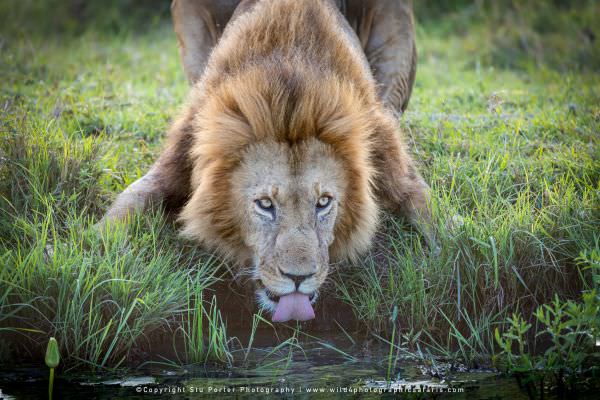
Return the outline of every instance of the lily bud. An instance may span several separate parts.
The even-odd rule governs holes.
[[[50,368],[54,368],[58,366],[60,361],[60,355],[57,340],[53,337],[51,337],[48,343],[45,357],[45,361],[46,365]]]

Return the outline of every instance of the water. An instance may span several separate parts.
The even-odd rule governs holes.
[[[344,398],[353,397],[363,399],[416,397],[398,393],[423,391],[416,396],[421,399],[528,399],[527,393],[519,387],[516,380],[491,370],[467,370],[464,366],[447,364],[441,360],[418,361],[410,357],[399,358],[392,371],[391,382],[387,380],[389,346],[364,331],[363,323],[356,320],[349,306],[324,297],[317,306],[317,319],[298,331],[278,325],[276,329],[264,327],[258,329],[253,339],[251,351],[247,351],[253,312],[252,305],[246,300],[251,293],[236,294],[228,288],[219,289],[221,310],[226,316],[229,336],[239,338],[234,347],[232,366],[206,365],[179,366],[175,361],[182,352],[182,345],[174,346],[171,335],[166,335],[136,360],[131,360],[131,365],[142,365],[135,370],[110,373],[88,374],[73,373],[58,369],[54,387],[54,399],[158,399],[233,398],[250,399],[278,397],[287,398],[323,398]],[[0,399],[47,399],[48,370],[39,364],[35,366],[0,366]],[[293,335],[298,339],[291,344],[278,348],[272,347]]]
[[[241,349],[235,353],[234,367],[228,368],[217,366],[191,366],[181,367],[171,364],[147,364],[144,368],[128,374],[66,374],[58,371],[54,399],[136,399],[159,398],[180,399],[233,397],[247,399],[268,398],[274,395],[285,398],[311,398],[317,393],[319,397],[346,398],[350,395],[366,399],[377,398],[393,398],[398,395],[387,391],[403,392],[425,390],[418,398],[455,399],[527,399],[526,393],[520,390],[515,380],[492,371],[469,371],[461,367],[452,369],[444,363],[436,363],[435,368],[409,359],[398,361],[391,384],[386,381],[387,367],[386,348],[368,341],[354,345],[344,336],[332,336],[306,340],[300,338],[301,347],[289,346],[276,350],[260,343],[268,339],[259,334],[255,343],[259,346],[247,354]],[[47,397],[47,369],[25,368],[8,369],[4,367],[0,372],[0,388],[6,399],[38,399]],[[360,358],[354,359],[351,354],[360,354]]]

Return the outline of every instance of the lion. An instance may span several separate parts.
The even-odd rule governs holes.
[[[251,273],[259,306],[271,313],[273,322],[306,321],[315,317],[313,306],[332,263],[355,260],[369,248],[383,208],[406,217],[431,239],[429,191],[403,141],[397,119],[407,106],[414,79],[416,59],[411,5],[400,1],[267,0],[217,1],[174,0],[172,14],[184,69],[192,87],[188,102],[169,130],[164,151],[146,174],[120,194],[101,221],[106,225],[147,208],[152,203],[160,203],[170,210],[177,210],[182,235],[215,251]]]

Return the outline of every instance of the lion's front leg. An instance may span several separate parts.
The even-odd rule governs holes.
[[[141,178],[137,180],[123,191],[112,204],[100,222],[101,226],[117,221],[126,219],[137,212],[141,212],[147,208],[151,203],[161,203],[164,194],[160,184],[160,171],[155,164],[148,173]]]
[[[430,249],[437,253],[439,248],[435,239],[435,232],[432,222],[430,204],[430,188],[418,172],[415,163],[402,142],[395,124],[395,118],[387,117],[376,134],[374,162],[377,169],[377,193],[380,199],[393,213],[402,215],[423,234]]]
[[[171,210],[180,208],[188,198],[190,190],[191,164],[188,155],[192,140],[190,118],[181,118],[172,128],[167,140],[167,146],[157,161],[153,164],[148,173],[133,183],[118,196],[99,223],[100,228],[119,220],[124,220],[136,213],[142,212],[152,205],[160,204]]]

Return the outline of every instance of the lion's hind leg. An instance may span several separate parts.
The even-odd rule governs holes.
[[[210,53],[216,45],[228,23],[239,15],[251,9],[257,0],[230,0],[226,1],[206,0],[172,0],[171,11],[174,28],[177,38],[180,55],[184,70],[189,82],[192,84],[199,80],[206,66]]]
[[[381,100],[398,116],[402,115],[408,104],[414,83],[417,57],[412,2],[408,0],[346,0],[344,8],[349,22],[355,31],[361,43],[378,85],[378,89]]]

